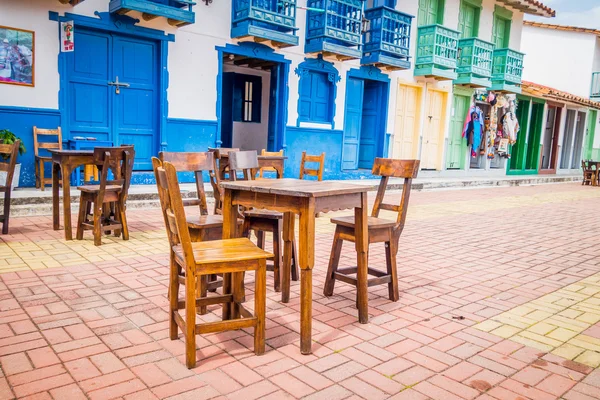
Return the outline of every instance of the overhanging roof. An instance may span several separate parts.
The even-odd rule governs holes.
[[[534,97],[557,101],[567,102],[589,107],[600,110],[600,102],[593,101],[589,99],[575,95],[549,87],[531,82],[527,81],[522,81],[522,94]]]
[[[593,34],[600,37],[600,30],[588,28],[571,26],[544,23],[532,21],[524,21],[524,25],[543,28],[556,30],[576,32]]]
[[[520,11],[527,14],[535,15],[545,17],[554,17],[556,13],[554,10],[540,2],[535,0],[496,0],[497,2],[502,3]]]

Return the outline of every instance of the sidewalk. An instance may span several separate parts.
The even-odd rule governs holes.
[[[582,181],[581,174],[575,175],[538,175],[516,176],[486,177],[456,177],[448,178],[428,177],[418,178],[413,181],[413,190],[433,190],[448,189],[520,186],[576,182]],[[52,209],[52,189],[48,186],[45,191],[34,188],[18,188],[13,191],[11,203],[11,216],[51,215]],[[146,208],[158,206],[158,197],[155,184],[148,185],[132,185],[129,191],[128,208]],[[371,191],[376,191],[380,180],[374,179],[363,179],[359,180],[346,180],[342,182],[369,186]],[[192,183],[183,183],[181,187],[183,197],[196,197],[196,186]],[[79,191],[72,187],[71,192],[72,210],[76,213],[79,200]],[[403,179],[394,178],[389,181],[388,190],[397,190],[402,188]],[[205,183],[205,191],[208,198],[213,199],[213,191],[210,184]],[[4,203],[0,199],[0,206]]]

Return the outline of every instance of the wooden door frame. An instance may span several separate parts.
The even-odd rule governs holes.
[[[412,134],[413,138],[413,143],[411,153],[411,158],[416,158],[418,154],[419,148],[419,142],[423,125],[422,116],[423,112],[422,110],[423,106],[424,92],[425,87],[423,84],[419,83],[398,80],[398,84],[396,88],[396,100],[394,112],[396,117],[396,112],[398,105],[398,94],[400,90],[400,86],[410,87],[416,89],[417,93],[417,101],[416,99],[417,110],[415,118],[415,121],[417,121],[417,125],[414,130]],[[394,131],[396,131],[396,118],[394,118]],[[397,155],[395,154],[392,156],[397,157]],[[392,149],[394,147],[392,143]]]
[[[167,129],[168,107],[167,91],[168,87],[168,44],[175,41],[175,35],[158,30],[135,25],[139,20],[125,15],[111,14],[107,12],[96,12],[98,18],[85,16],[77,14],[66,13],[62,17],[56,12],[50,11],[49,20],[58,22],[57,33],[60,39],[60,22],[73,21],[76,26],[107,33],[116,34],[142,39],[156,41],[157,45],[159,65],[157,67],[158,75],[158,103],[159,107],[158,122],[158,148],[162,151],[167,150]],[[67,110],[69,102],[67,97],[68,77],[66,55],[69,53],[59,52],[58,57],[59,87],[59,108],[61,116],[61,126],[64,132],[69,132]]]
[[[542,162],[540,157],[543,157],[543,143],[540,152],[539,170],[539,174],[556,174],[557,169],[558,149],[558,140],[560,136],[560,128],[561,124],[562,114],[563,107],[558,106],[549,102],[548,105],[548,109],[551,107],[556,109],[553,128],[552,139],[552,149],[550,155],[550,168],[546,169],[541,169]]]

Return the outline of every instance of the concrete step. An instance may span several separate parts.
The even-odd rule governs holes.
[[[413,190],[436,190],[470,188],[501,187],[527,185],[533,185],[576,182],[581,182],[582,178],[580,175],[529,175],[527,176],[472,177],[448,178],[421,178],[413,181]],[[52,189],[48,187],[43,192],[34,188],[18,188],[12,192],[11,207],[11,216],[25,216],[52,215]],[[143,208],[153,208],[159,206],[158,194],[155,185],[131,185],[127,203],[128,209]],[[198,196],[195,184],[185,183],[180,185],[182,198],[194,198]],[[379,180],[360,180],[344,181],[344,182],[368,186],[370,191],[377,191]],[[79,193],[78,189],[71,189],[71,201],[73,214],[78,211],[79,199]],[[387,190],[402,190],[403,179],[391,179]],[[214,203],[212,187],[206,183],[205,190],[210,209]],[[60,200],[62,213],[62,195]],[[0,208],[4,201],[0,200]]]

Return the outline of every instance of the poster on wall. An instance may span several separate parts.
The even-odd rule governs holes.
[[[74,21],[66,21],[61,23],[61,52],[74,52]]]
[[[35,33],[31,31],[8,27],[0,26],[0,84],[11,84],[27,86],[34,86],[34,50]]]

